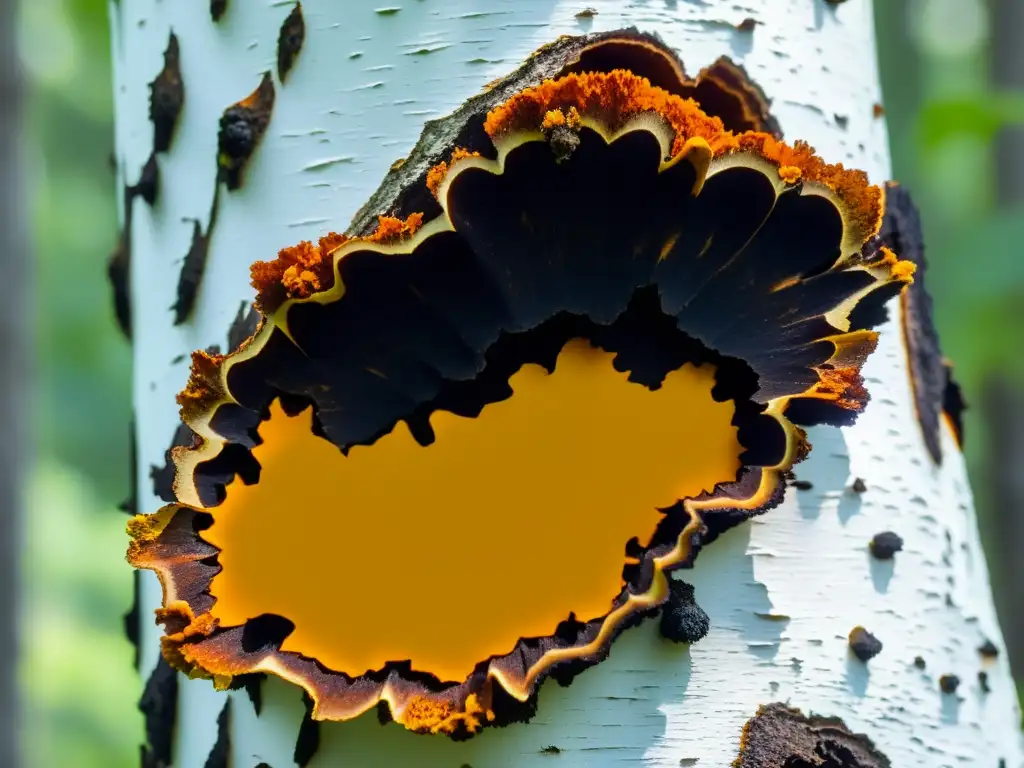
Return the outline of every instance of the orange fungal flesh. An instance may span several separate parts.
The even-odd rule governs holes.
[[[311,410],[289,418],[275,401],[260,431],[263,443],[252,451],[263,468],[257,485],[230,484],[224,503],[209,510],[215,522],[202,536],[220,549],[221,572],[212,580],[213,617],[232,627],[261,614],[278,614],[296,625],[281,649],[312,657],[330,669],[355,676],[409,658],[414,670],[432,673],[444,681],[463,681],[480,661],[510,652],[521,637],[549,636],[571,611],[584,622],[607,614],[621,589],[626,543],[635,536],[646,545],[663,515],[657,510],[736,478],[741,448],[733,425],[734,403],[713,401],[714,366],[687,364],[670,374],[656,391],[631,382],[611,365],[614,356],[576,339],[563,348],[553,373],[529,363],[510,378],[511,398],[487,405],[476,419],[439,411],[430,416],[436,439],[429,447],[418,445],[403,422],[371,446],[354,446],[347,455],[311,431]]]

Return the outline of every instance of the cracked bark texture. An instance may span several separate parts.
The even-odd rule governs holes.
[[[761,705],[781,700],[808,713],[841,718],[853,732],[866,734],[895,766],[1022,764],[1017,703],[1005,653],[985,662],[989,694],[976,683],[983,661],[975,649],[988,637],[1002,648],[963,463],[949,433],[943,435],[945,460],[941,469],[930,463],[914,414],[895,302],[878,350],[865,369],[873,400],[854,428],[811,428],[814,451],[797,470],[811,490],[791,489],[781,507],[724,535],[702,552],[693,570],[683,573],[712,622],[708,636],[691,648],[665,642],[652,621],[619,637],[608,660],[582,675],[568,689],[545,683],[533,722],[494,730],[462,744],[381,726],[372,713],[350,723],[323,723],[310,767],[381,766],[728,766],[738,755],[742,728]],[[191,6],[150,0],[122,0],[112,6],[117,104],[117,140],[123,175],[134,180],[152,151],[146,84],[162,66],[162,48],[172,27],[179,38],[187,99],[174,145],[161,160],[160,202],[133,211],[134,401],[138,416],[140,509],[158,508],[147,478],[150,465],[159,465],[178,418],[174,396],[187,379],[184,353],[221,342],[241,302],[251,300],[248,264],[297,241],[344,229],[393,163],[411,150],[426,120],[444,115],[556,36],[634,26],[659,34],[680,52],[691,75],[724,53],[739,61],[767,92],[788,139],[807,139],[826,159],[865,169],[877,184],[890,177],[885,125],[872,111],[879,98],[870,3],[860,0],[837,5],[820,0],[492,0],[458,0],[382,3],[304,1],[306,35],[302,54],[278,93],[273,116],[239,191],[221,195],[204,281],[189,322],[174,327],[171,310],[182,255],[188,251],[194,219],[207,227],[216,176],[217,125],[223,109],[251,91],[264,72],[275,70],[277,36],[290,7],[272,2],[240,5],[217,24]],[[202,765],[215,742],[225,696],[232,697],[231,766],[293,766],[305,709],[301,690],[269,677],[258,719],[244,690],[218,694],[207,681],[182,681],[177,707],[175,766]],[[143,573],[142,675],[157,663],[159,629],[149,618],[160,597],[156,578]],[[869,626],[886,648],[866,664],[849,654],[846,634],[856,625]],[[906,544],[892,561],[872,560],[867,543],[882,530],[896,531]],[[964,683],[955,697],[939,692],[938,677],[956,673]],[[862,477],[866,491],[849,490]]]

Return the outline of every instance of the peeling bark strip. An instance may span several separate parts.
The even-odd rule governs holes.
[[[891,764],[866,735],[851,733],[841,719],[816,716],[805,717],[798,709],[790,708],[779,702],[758,708],[757,713],[743,728],[739,755],[733,764],[733,768],[890,768]]]
[[[885,301],[909,281],[914,268],[877,243],[882,193],[860,172],[825,163],[806,144],[785,145],[771,132],[761,91],[732,63],[722,59],[694,81],[657,38],[620,32],[556,45],[565,56],[546,65],[565,74],[457,114],[445,135],[464,135],[469,145],[434,148],[441,159],[390,198],[397,209],[432,197],[437,216],[380,217],[373,233],[302,243],[251,269],[262,321],[253,337],[227,355],[195,352],[191,382],[179,398],[185,423],[200,437],[194,447],[174,450],[176,504],[132,521],[131,562],[158,572],[176,601],[164,606],[165,652],[182,670],[226,686],[237,675],[272,669],[310,693],[316,719],[350,719],[384,702],[395,720],[413,731],[461,737],[533,715],[539,683],[549,676],[563,683],[607,657],[613,639],[675,597],[661,618],[669,636],[690,642],[707,632],[707,617],[692,602],[692,587],[666,579],[724,530],[779,503],[788,471],[809,451],[801,424],[847,423],[868,399],[859,371],[877,338],[868,327]],[[304,574],[290,589],[297,604],[258,602],[280,590],[259,580],[294,577],[264,566],[269,553],[231,544],[240,482],[264,495],[278,473],[340,478],[355,461],[370,462],[345,482],[290,484],[289,504],[299,530],[328,522],[297,516],[354,502],[341,497],[359,483],[377,483],[377,460],[389,473],[429,479],[414,503],[381,497],[380,504],[395,514],[459,492],[434,486],[455,480],[474,488],[451,448],[460,439],[476,453],[500,450],[480,440],[479,423],[509,446],[501,418],[530,400],[539,381],[573,381],[587,359],[587,383],[571,383],[573,403],[618,381],[628,389],[603,402],[613,443],[666,455],[653,425],[639,442],[616,418],[654,397],[692,429],[688,478],[673,473],[670,492],[637,502],[650,518],[606,517],[602,524],[531,540],[549,547],[544,574],[578,549],[599,588],[549,606],[532,585],[529,615],[490,614],[517,585],[489,573],[486,596],[467,597],[458,605],[499,640],[433,626],[422,602],[390,605],[382,616],[363,606],[341,625],[328,627],[345,609],[308,613],[303,590],[339,576]],[[274,91],[267,77],[260,89],[222,120],[220,166],[238,173],[266,126]],[[404,561],[434,534],[414,527],[434,518],[420,513],[379,533],[362,532],[368,556],[379,551]],[[276,532],[274,547],[290,532],[276,521],[257,522],[270,499],[256,497],[241,523]],[[387,654],[359,632],[364,624],[415,647]],[[397,620],[432,626],[427,643],[380,623]],[[287,471],[261,452],[268,445],[309,464]],[[520,514],[519,527],[563,525],[553,519],[528,523],[526,499],[494,519]],[[516,472],[518,454],[489,459],[486,466]],[[472,505],[444,503],[452,529]],[[438,563],[462,556],[446,541],[436,541]],[[545,418],[543,429],[573,438],[577,429]],[[237,566],[221,568],[218,553],[234,545]],[[673,90],[658,87],[625,66],[635,66]],[[667,481],[658,476],[639,484],[645,493]],[[707,398],[691,421],[679,414]],[[379,496],[378,485],[357,492],[359,499]],[[576,441],[559,456],[585,455]],[[533,416],[516,414],[517,436]],[[348,535],[329,527],[320,541]],[[663,466],[652,456],[637,471]],[[243,579],[247,557],[260,564]],[[313,554],[303,564],[332,560]],[[721,432],[713,421],[724,406]]]
[[[159,659],[145,686],[138,708],[143,712],[145,719],[146,744],[142,748],[142,768],[169,768],[173,762],[172,749],[178,697],[178,674],[163,658]]]
[[[217,738],[204,764],[204,768],[228,768],[231,754],[231,742],[230,738],[231,728],[231,699],[227,698],[217,719]]]
[[[291,69],[302,47],[305,36],[305,21],[303,15],[301,2],[297,2],[282,24],[278,37],[277,60],[278,77],[283,83]]]
[[[172,31],[164,55],[164,67],[150,85],[150,117],[154,131],[153,148],[156,153],[166,152],[170,147],[184,101],[184,90],[179,61],[179,45],[177,37]]]
[[[932,299],[927,290],[926,275],[928,268],[919,213],[907,190],[898,184],[890,182],[886,188],[886,212],[879,236],[890,248],[917,266],[913,286],[902,294],[902,319],[917,413],[926,446],[935,464],[942,464],[940,421],[944,412],[949,420],[958,442],[962,444],[962,429],[961,416],[963,401],[952,375],[952,366],[943,358],[933,315]]]
[[[236,190],[241,186],[244,167],[260,142],[269,122],[275,99],[275,92],[272,78],[269,72],[264,74],[259,86],[246,98],[225,110],[221,118],[218,138],[219,150],[218,164],[229,190]]]

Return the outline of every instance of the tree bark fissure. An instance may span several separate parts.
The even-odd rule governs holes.
[[[466,743],[415,735],[366,715],[350,722],[309,726],[301,690],[272,676],[262,682],[258,716],[245,689],[218,694],[207,681],[182,681],[177,690],[174,766],[200,766],[229,739],[228,766],[321,766],[584,766],[609,764],[728,766],[740,754],[742,730],[762,706],[781,701],[810,717],[836,718],[895,766],[1022,763],[1015,695],[1005,654],[987,658],[976,651],[987,639],[1002,647],[959,448],[944,429],[942,467],[933,464],[916,422],[896,302],[865,371],[872,402],[853,428],[812,427],[812,453],[795,471],[810,486],[790,487],[781,506],[724,534],[701,552],[693,569],[682,574],[711,622],[707,636],[694,646],[666,643],[651,620],[622,634],[606,659],[564,688],[545,682],[533,721],[484,732]],[[238,189],[217,192],[218,126],[223,112],[276,68],[279,33],[291,6],[235,4],[216,24],[204,10],[150,0],[122,0],[113,7],[118,152],[122,176],[134,180],[153,152],[147,84],[163,65],[162,54],[172,29],[178,40],[185,101],[171,148],[159,156],[161,189],[155,206],[133,206],[131,282],[140,511],[161,506],[149,483],[150,466],[159,466],[179,420],[174,396],[187,380],[187,352],[222,343],[241,303],[252,299],[247,267],[298,241],[345,229],[396,159],[411,151],[426,121],[449,113],[558,35],[636,27],[659,35],[679,52],[691,76],[724,54],[741,63],[773,101],[772,111],[789,140],[806,139],[827,160],[865,169],[876,184],[890,176],[884,121],[875,116],[878,93],[870,3],[797,0],[644,3],[590,2],[593,13],[565,0],[518,0],[483,9],[471,0],[395,4],[303,2],[304,42],[283,84],[277,79],[273,112]],[[175,285],[196,224],[207,232],[214,200],[217,207],[204,275],[188,322],[174,325]],[[149,572],[142,574],[141,675],[148,677],[158,658],[160,629],[148,618],[160,602],[160,587]],[[860,625],[882,642],[882,651],[865,663],[850,651],[848,635]],[[890,560],[872,557],[869,542],[883,530],[898,534],[904,545]],[[940,691],[939,677],[956,674],[963,682],[955,695]],[[217,723],[228,696],[232,715]]]

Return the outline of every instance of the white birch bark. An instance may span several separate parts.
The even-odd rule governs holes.
[[[688,649],[662,643],[654,621],[624,633],[608,658],[564,689],[547,681],[533,722],[487,731],[465,743],[411,734],[395,724],[381,728],[372,714],[348,723],[324,723],[313,767],[386,766],[726,766],[737,756],[741,728],[761,704],[781,701],[816,714],[842,717],[853,732],[866,733],[896,766],[1023,766],[1016,696],[1005,653],[985,667],[991,692],[981,693],[977,676],[983,662],[976,649],[986,637],[1002,647],[963,463],[948,433],[942,469],[931,463],[914,420],[905,351],[897,322],[889,322],[865,371],[873,400],[854,428],[812,428],[813,452],[797,471],[814,489],[788,492],[785,504],[706,547],[686,577],[711,620],[711,634]],[[890,176],[885,123],[872,114],[879,97],[870,2],[859,0],[837,5],[808,0],[393,0],[398,12],[380,13],[383,0],[305,0],[306,42],[285,85],[278,84],[273,119],[238,192],[223,193],[206,274],[192,321],[174,328],[171,310],[181,260],[191,244],[193,218],[205,225],[214,188],[218,120],[224,108],[253,91],[264,71],[275,69],[277,33],[291,3],[232,0],[219,23],[211,22],[206,1],[123,0],[112,6],[116,71],[117,147],[126,181],[134,183],[153,146],[146,85],[159,70],[170,30],[179,38],[186,100],[173,147],[161,160],[161,197],[156,207],[135,204],[133,234],[134,402],[138,418],[140,508],[150,512],[160,505],[147,480],[150,464],[159,464],[178,422],[174,395],[186,381],[188,363],[178,356],[223,340],[240,302],[251,299],[248,265],[298,241],[343,229],[393,163],[412,148],[426,119],[442,116],[556,36],[634,26],[657,33],[680,52],[691,75],[724,53],[741,62],[767,92],[788,139],[807,139],[825,159],[865,169],[877,183]],[[264,686],[264,709],[257,719],[244,692],[216,693],[207,681],[181,681],[174,755],[179,768],[202,766],[216,737],[216,719],[226,695],[233,697],[231,766],[289,767],[303,710],[299,690],[272,678]],[[159,630],[150,618],[161,597],[153,573],[143,573],[142,674],[146,677],[157,659]],[[885,644],[882,653],[864,666],[847,652],[847,632],[863,624]],[[871,560],[866,545],[874,534],[890,528],[905,538],[905,549],[890,563]],[[941,694],[936,679],[949,672],[962,680],[957,696]],[[759,23],[751,34],[733,26],[749,16]],[[868,485],[863,495],[846,490],[856,476]],[[598,12],[590,18],[575,18],[586,4]],[[928,662],[924,672],[912,664],[918,654]]]

